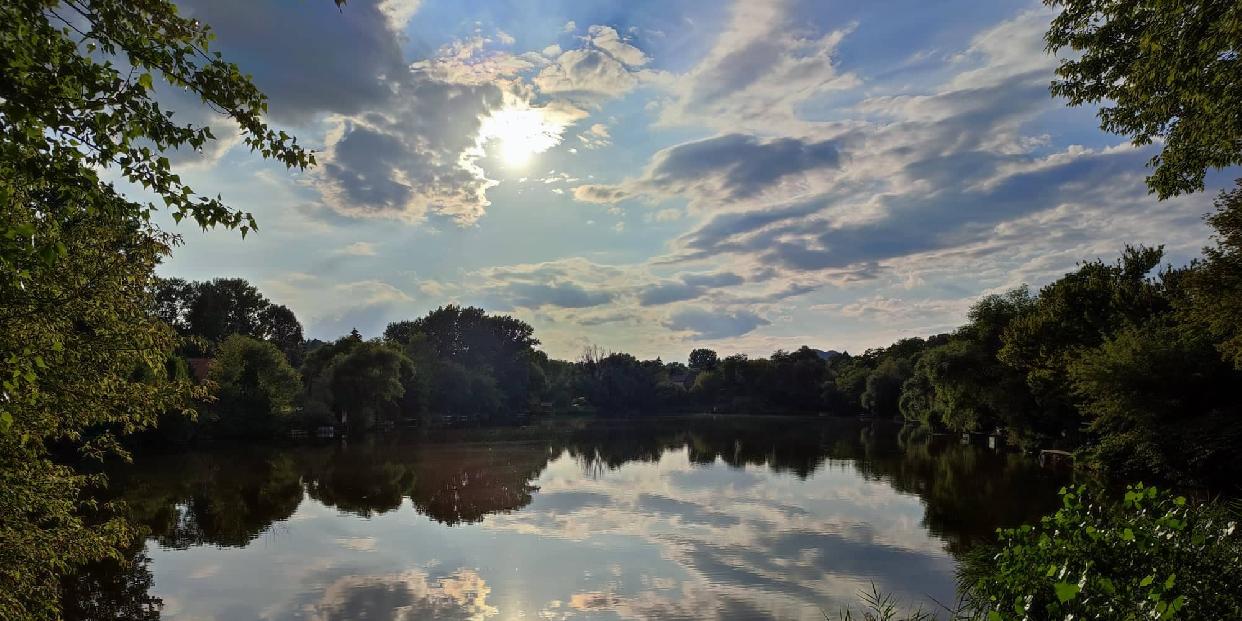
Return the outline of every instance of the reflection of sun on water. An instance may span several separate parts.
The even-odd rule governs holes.
[[[480,143],[494,143],[495,152],[509,167],[520,167],[526,164],[535,154],[543,152],[559,143],[562,127],[545,119],[544,110],[537,108],[510,106],[493,112],[490,116],[483,118],[479,133]]]

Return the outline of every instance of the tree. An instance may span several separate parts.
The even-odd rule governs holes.
[[[1212,335],[1222,356],[1242,371],[1242,179],[1231,192],[1222,191],[1215,202],[1216,211],[1206,219],[1214,229],[1216,245],[1203,250],[1204,258],[1186,272],[1186,295],[1177,299],[1178,311],[1190,321],[1202,326]]]
[[[439,380],[435,374],[442,372],[458,374],[457,365],[477,379],[481,398],[491,394],[483,387],[492,385],[499,391],[502,406],[512,412],[526,412],[534,396],[531,391],[531,371],[535,358],[534,348],[539,342],[533,335],[533,328],[521,320],[503,315],[487,315],[481,308],[450,305],[439,308],[416,320],[395,322],[386,327],[385,340],[398,344],[417,365],[428,373],[422,380],[433,387]],[[459,399],[441,400],[432,396],[433,401],[444,404],[450,401],[460,406]]]
[[[306,377],[311,398],[321,401],[335,413],[338,422],[356,429],[366,429],[400,403],[414,374],[414,365],[398,348],[376,341],[357,341],[345,336],[335,344],[318,349],[309,356],[303,374],[315,373],[315,377]]]
[[[887,358],[867,377],[865,389],[861,397],[861,404],[874,416],[892,418],[900,416],[899,403],[902,386],[911,377],[912,369],[910,361],[904,358]]]
[[[193,296],[190,302],[186,317],[189,333],[202,337],[213,343],[221,343],[231,335],[239,334],[255,338],[264,338],[264,327],[262,323],[262,315],[271,304],[251,283],[239,278],[217,278],[210,281],[195,284]]]
[[[363,342],[333,364],[331,384],[334,400],[341,422],[364,428],[368,419],[374,420],[383,407],[394,404],[404,393],[403,375],[410,373],[410,362],[398,351],[377,342]],[[352,412],[355,420],[348,420]]]
[[[714,371],[720,362],[716,352],[712,350],[703,348],[698,348],[691,351],[688,359],[689,367],[699,371]]]
[[[1223,487],[1236,483],[1242,465],[1237,462],[1237,447],[1242,444],[1242,431],[1237,423],[1242,411],[1242,373],[1220,358],[1208,334],[1192,325],[1180,324],[1167,314],[1137,326],[1127,327],[1071,363],[1068,372],[1079,407],[1094,438],[1089,450],[1091,461],[1112,476],[1133,479],[1139,477],[1210,485]]]
[[[1010,431],[1010,440],[1021,443],[1026,440],[1024,431],[1032,417],[1035,406],[1024,374],[998,361],[997,355],[1003,344],[1002,336],[1010,323],[1034,307],[1034,300],[1026,287],[1019,287],[1004,294],[985,296],[970,308],[968,323],[956,331],[945,344],[924,351],[915,362],[911,379],[903,386],[900,407],[903,417],[955,431],[989,431],[1003,426]]]
[[[269,437],[280,431],[283,422],[291,417],[294,401],[300,391],[301,383],[298,374],[288,363],[283,354],[272,344],[240,335],[234,335],[226,339],[212,365],[208,378],[217,385],[217,401],[210,407],[221,434],[233,436]]]
[[[1067,98],[1070,105],[1107,102],[1098,112],[1103,130],[1129,136],[1136,146],[1162,141],[1161,152],[1149,162],[1155,169],[1147,184],[1161,199],[1203,189],[1206,169],[1242,164],[1242,85],[1242,6],[1234,0],[1045,0],[1045,4],[1060,9],[1045,36],[1049,52],[1068,49],[1073,53],[1060,61],[1052,93]]]
[[[95,457],[116,449],[115,436],[150,426],[160,413],[183,406],[190,385],[157,379],[173,345],[172,332],[152,318],[153,267],[176,240],[151,226],[149,215],[166,208],[177,221],[190,216],[199,226],[239,228],[243,235],[254,228],[254,219],[184,185],[161,152],[181,147],[198,149],[214,138],[209,128],[177,124],[152,95],[157,78],[194,93],[240,126],[246,145],[289,166],[305,167],[314,161],[292,138],[263,124],[266,100],[236,66],[209,52],[210,30],[196,21],[179,16],[173,3],[163,0],[14,0],[0,4],[0,389],[0,618],[57,618],[57,575],[88,561],[115,555],[133,534],[103,506],[88,523],[80,515],[80,490],[93,479],[48,459],[48,443],[62,443]],[[152,193],[153,202],[137,202],[122,195],[98,173],[105,168]]]
[[[300,366],[303,357],[304,339],[302,326],[292,311],[288,307],[281,305],[269,305],[259,313],[259,324],[261,337],[274,345],[283,352],[292,366]]]
[[[1002,337],[1004,343],[997,355],[1000,361],[1023,374],[1038,407],[1038,418],[1028,422],[1033,432],[1047,437],[1078,433],[1083,421],[1077,407],[1068,372],[1070,364],[1088,350],[1096,347],[1124,327],[1142,324],[1155,314],[1169,311],[1170,305],[1159,280],[1149,277],[1164,256],[1161,248],[1127,247],[1118,261],[1108,264],[1099,260],[1081,263],[1077,270],[1044,287],[1031,307],[1007,325]]]

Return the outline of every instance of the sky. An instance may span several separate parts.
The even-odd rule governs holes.
[[[945,332],[959,326],[978,297],[1026,284],[1036,289],[1088,259],[1114,260],[1126,244],[1164,244],[1171,264],[1184,264],[1210,239],[1202,218],[1230,175],[1209,174],[1207,192],[1159,202],[1145,190],[1146,163],[1156,151],[1099,130],[1094,108],[1070,108],[1047,92],[1057,60],[1045,53],[1041,37],[1053,13],[1035,0],[845,0],[629,1],[352,0],[340,10],[329,0],[184,0],[179,9],[214,28],[217,50],[251,76],[269,98],[269,123],[315,151],[318,165],[302,173],[261,159],[245,147],[232,124],[179,91],[165,88],[159,96],[185,122],[208,123],[220,139],[199,153],[173,153],[171,159],[189,185],[255,215],[260,228],[254,235],[161,222],[185,240],[158,271],[183,278],[243,277],[298,314],[310,338],[333,339],[353,329],[378,337],[388,322],[418,317],[444,304],[474,305],[529,321],[550,356],[573,359],[589,345],[672,361],[699,347],[760,356],[801,346],[857,352],[901,338]]]

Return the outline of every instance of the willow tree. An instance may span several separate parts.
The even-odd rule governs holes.
[[[172,331],[153,316],[150,295],[154,267],[178,240],[150,223],[152,213],[161,208],[179,222],[187,217],[201,227],[236,228],[244,235],[256,227],[253,217],[185,186],[163,154],[173,149],[200,149],[214,138],[209,127],[177,124],[154,96],[157,81],[198,94],[205,103],[237,124],[249,148],[288,166],[302,168],[315,163],[293,138],[265,125],[266,99],[240,70],[209,48],[213,33],[204,25],[181,16],[168,0],[8,0],[0,4],[0,618],[58,618],[58,575],[82,563],[111,555],[133,538],[126,525],[108,507],[87,501],[86,489],[101,482],[73,467],[83,458],[97,458],[120,451],[116,437],[151,426],[161,412],[186,407],[192,387],[169,378],[163,367],[173,343]],[[135,200],[115,188],[106,178],[125,180],[148,191],[151,201]]]

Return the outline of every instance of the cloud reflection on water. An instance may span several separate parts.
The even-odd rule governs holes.
[[[802,420],[700,418],[682,421],[605,423],[410,440],[390,439],[340,446],[186,455],[136,466],[119,484],[139,519],[153,531],[149,552],[155,593],[166,601],[163,619],[267,620],[547,618],[809,619],[847,603],[871,584],[911,601],[953,600],[953,555],[1002,524],[1011,524],[1045,508],[1032,500],[1059,483],[1021,456],[1000,454],[937,439],[896,434],[896,430]]]

